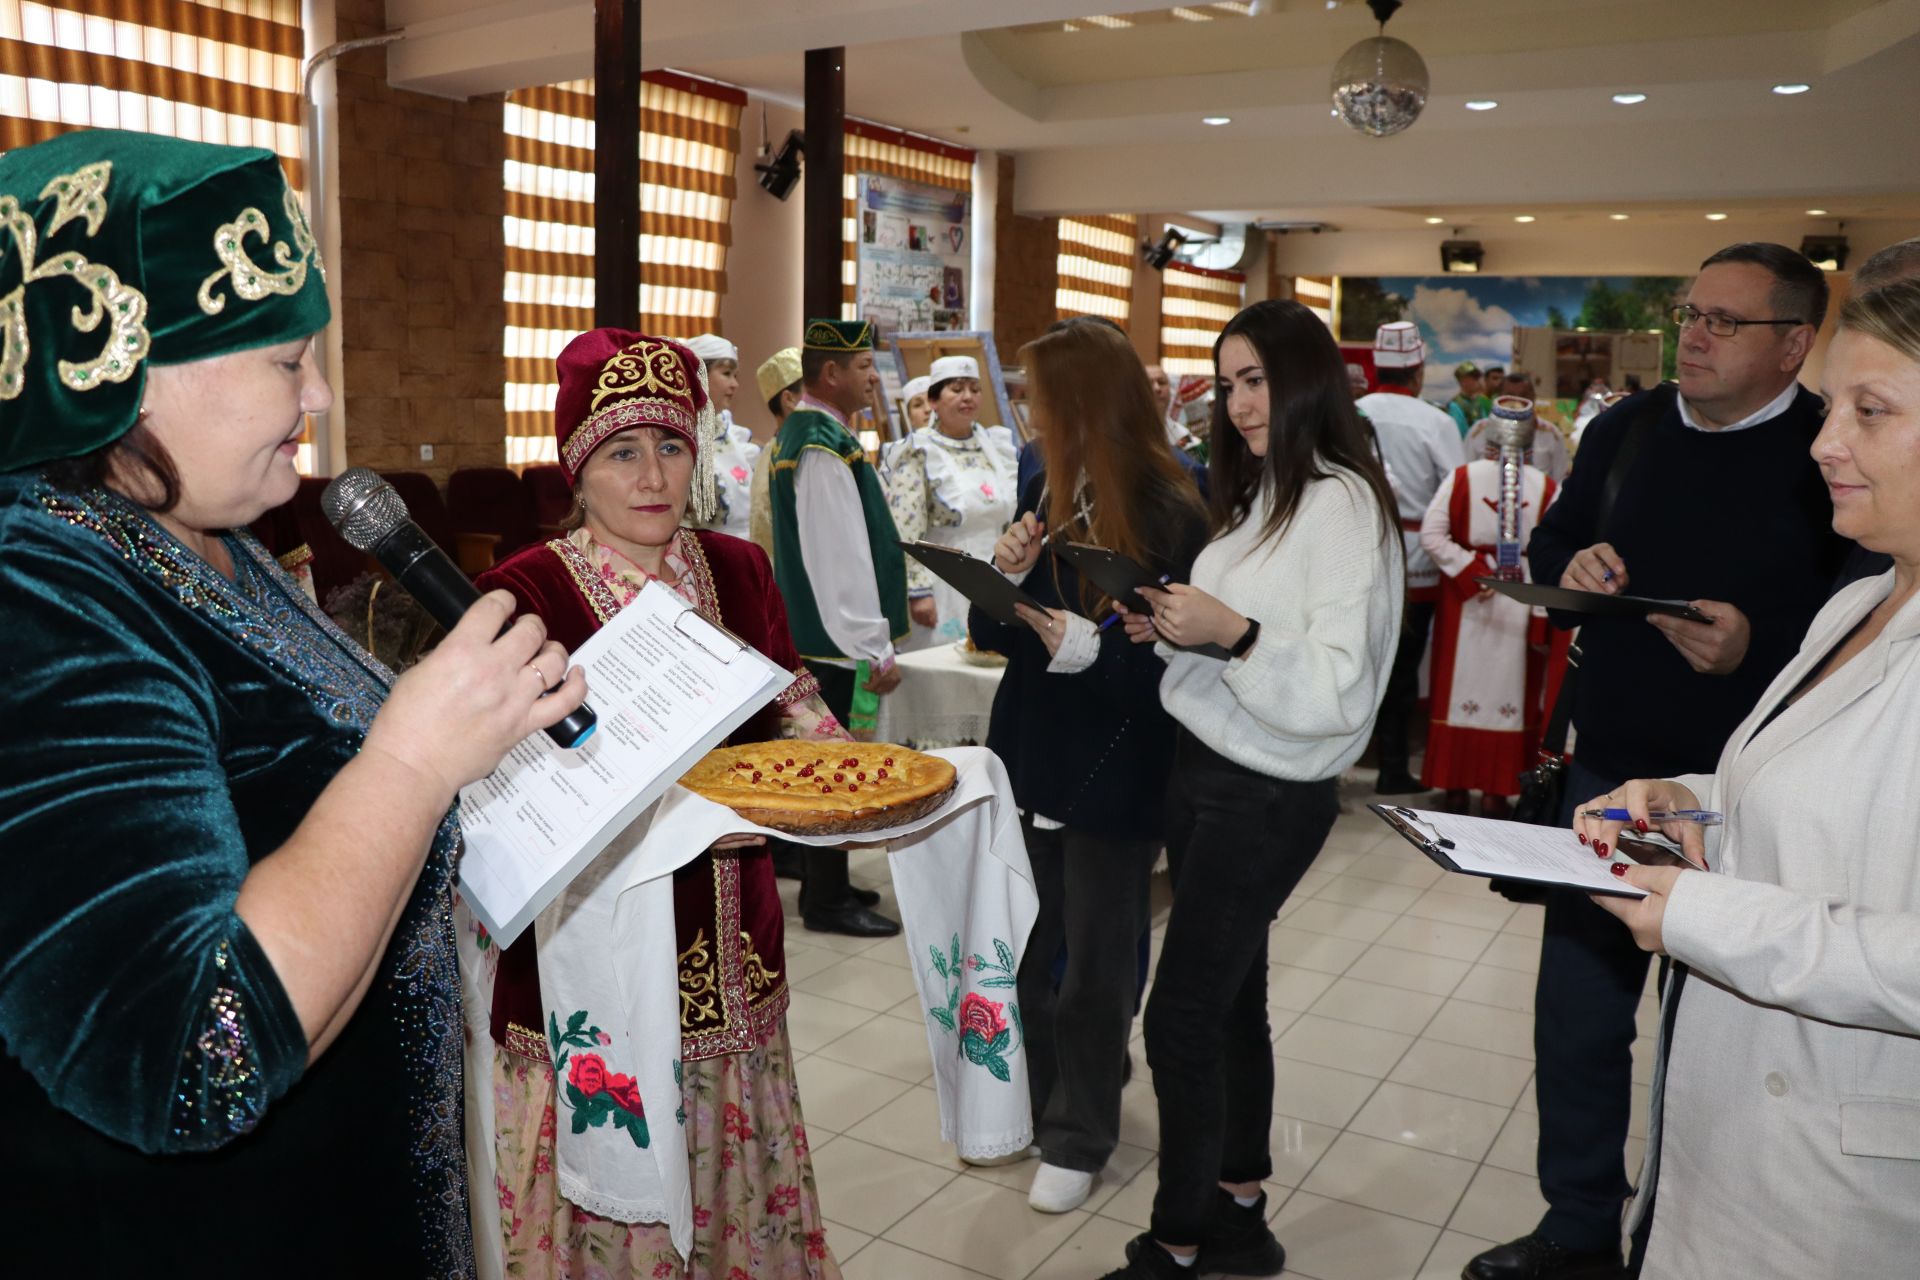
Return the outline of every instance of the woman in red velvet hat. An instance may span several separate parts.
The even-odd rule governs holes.
[[[563,1197],[555,1174],[555,1078],[542,1008],[535,944],[529,935],[500,953],[492,1010],[495,1158],[507,1271],[512,1276],[565,1276],[603,1268],[609,1276],[821,1279],[841,1274],[826,1245],[787,1035],[783,914],[769,855],[758,836],[722,840],[674,875],[685,1107],[695,1228],[692,1256],[683,1263],[664,1224],[635,1225],[598,1218]],[[652,581],[659,581],[796,675],[791,686],[735,733],[734,741],[849,737],[818,698],[816,682],[800,663],[767,555],[750,541],[682,524],[711,518],[714,488],[710,449],[717,427],[700,358],[679,343],[623,330],[597,329],[575,338],[559,356],[555,421],[559,458],[577,499],[569,533],[517,553],[479,578],[482,589],[505,588],[569,650],[583,642]]]

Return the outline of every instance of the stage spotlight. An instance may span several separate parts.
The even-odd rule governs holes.
[[[1836,272],[1844,270],[1849,250],[1847,238],[1843,235],[1812,235],[1803,238],[1800,248],[1802,253],[1817,267],[1824,271]]]
[[[1162,271],[1174,258],[1180,246],[1186,242],[1186,236],[1176,228],[1168,227],[1157,243],[1141,241],[1141,254],[1143,262],[1155,271]]]
[[[764,143],[762,149],[762,160],[754,165],[759,175],[759,184],[777,199],[786,201],[802,175],[801,157],[804,153],[804,134],[800,129],[790,131],[778,153],[767,160]]]
[[[1450,273],[1478,273],[1481,269],[1485,252],[1480,242],[1473,240],[1448,240],[1443,242],[1440,252],[1443,271]]]

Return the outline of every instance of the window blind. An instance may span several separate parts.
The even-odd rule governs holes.
[[[506,138],[506,446],[509,466],[556,459],[551,415],[557,388],[552,361],[573,337],[594,326],[594,85],[588,80],[517,91],[508,95],[504,119]],[[649,72],[641,83],[639,325],[647,333],[679,338],[719,329],[739,141],[738,124],[746,94],[730,87],[669,72]]]
[[[1244,290],[1244,273],[1216,271],[1170,263],[1164,270],[1160,327],[1160,364],[1172,378],[1191,373],[1206,376],[1213,374],[1212,347],[1223,327],[1241,309]]]
[[[1091,215],[1059,219],[1059,247],[1057,263],[1056,318],[1084,315],[1103,316],[1125,326],[1130,314],[1133,272],[1138,253],[1136,219],[1130,215]]]

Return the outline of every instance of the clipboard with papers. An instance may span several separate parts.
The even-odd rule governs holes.
[[[899,541],[902,550],[1004,626],[1022,622],[1013,606],[1020,603],[1044,612],[1045,608],[989,562],[953,548],[923,541]]]
[[[1611,859],[1598,858],[1567,829],[1407,808],[1402,806],[1375,803],[1367,807],[1434,862],[1450,872],[1483,877],[1523,881],[1608,896],[1643,899],[1647,893],[1610,873]]]
[[[698,760],[792,682],[794,676],[655,581],[574,652],[573,664],[584,668],[602,728],[578,749],[562,749],[541,733],[517,743],[493,773],[461,790],[458,806],[464,844],[459,887],[466,904],[501,947],[510,944],[578,874],[614,843]]]
[[[1696,622],[1710,623],[1712,619],[1684,600],[1670,600],[1628,595],[1615,595],[1528,582],[1515,582],[1483,576],[1473,579],[1478,585],[1492,589],[1521,603],[1532,606],[1600,616],[1641,617],[1660,615],[1677,617]]]

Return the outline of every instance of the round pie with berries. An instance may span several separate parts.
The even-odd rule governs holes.
[[[706,754],[680,781],[681,786],[728,808],[755,824],[798,835],[856,834],[900,826],[930,813],[948,798],[957,782],[955,767],[944,759],[890,744],[785,740],[723,747]]]

